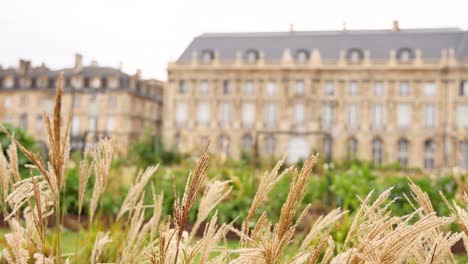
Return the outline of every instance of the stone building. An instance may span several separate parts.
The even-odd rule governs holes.
[[[59,75],[63,72],[63,83],[64,93],[62,105],[65,117],[73,110],[73,115],[71,123],[71,147],[77,149],[85,147],[87,143],[91,143],[104,136],[114,138],[124,150],[132,140],[142,134],[144,130],[148,129],[155,133],[160,133],[162,125],[161,118],[163,90],[163,83],[156,80],[142,80],[139,72],[132,75],[127,74],[116,68],[98,66],[97,62],[92,62],[91,65],[83,65],[81,54],[76,54],[73,68],[52,70],[43,65],[33,68],[30,61],[20,60],[17,68],[0,68],[0,117],[3,122],[25,129],[40,142],[46,142],[47,138],[43,116],[44,111],[51,116],[53,111],[55,96],[55,90]]]
[[[164,134],[166,141],[178,144],[183,152],[197,149],[210,139],[215,152],[222,152],[237,158],[243,152],[253,152],[261,157],[288,155],[290,162],[306,157],[313,151],[319,151],[322,156],[339,160],[355,158],[381,164],[399,163],[404,166],[419,167],[427,169],[458,166],[468,168],[468,32],[455,28],[433,29],[401,29],[395,21],[392,29],[384,30],[360,30],[260,33],[220,33],[204,34],[195,38],[176,61],[168,64],[168,82],[165,94]]]

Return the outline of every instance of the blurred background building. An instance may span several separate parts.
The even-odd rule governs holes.
[[[468,32],[456,28],[428,29],[400,29],[396,20],[391,28],[384,30],[354,30],[299,32],[295,31],[272,33],[238,33],[204,34],[195,38],[178,59],[168,64],[168,80],[164,103],[164,133],[166,142],[180,145],[181,151],[191,151],[204,146],[210,138],[214,150],[237,158],[244,152],[262,157],[279,156],[287,152],[291,162],[307,157],[314,149],[329,159],[363,159],[379,164],[399,163],[404,166],[419,167],[430,169],[445,166],[460,166],[468,169]]]
[[[66,117],[73,110],[73,116],[71,122],[71,148],[80,149],[102,137],[114,137],[119,146],[125,150],[131,141],[135,139],[147,129],[156,135],[161,132],[162,122],[161,118],[163,90],[163,82],[156,80],[141,80],[139,71],[132,75],[125,73],[120,68],[104,67],[100,66],[94,61],[89,65],[83,65],[81,55],[76,53],[74,66],[70,68],[52,70],[43,65],[33,68],[30,61],[21,60],[16,68],[0,68],[0,117],[4,123],[8,123],[26,130],[40,142],[47,142],[43,112],[50,115],[53,111],[56,85],[60,74],[63,73],[63,84],[64,92],[62,108]]]

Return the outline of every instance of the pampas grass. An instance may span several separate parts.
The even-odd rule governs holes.
[[[172,216],[164,217],[162,207],[165,194],[157,192],[158,182],[149,184],[159,165],[154,165],[138,173],[125,198],[115,219],[119,234],[114,234],[115,230],[99,223],[98,210],[109,179],[109,173],[113,157],[113,144],[111,140],[103,139],[86,151],[79,166],[78,199],[79,216],[84,205],[88,203],[90,225],[85,239],[91,248],[87,255],[77,249],[74,259],[76,263],[98,263],[105,261],[116,263],[151,263],[155,264],[180,263],[226,263],[265,264],[288,263],[294,264],[335,263],[440,263],[453,262],[454,258],[450,249],[457,241],[463,240],[468,250],[468,197],[466,192],[460,194],[462,203],[450,202],[440,193],[450,212],[450,217],[436,215],[428,195],[409,179],[411,194],[404,197],[414,210],[409,215],[397,216],[390,209],[395,200],[391,200],[392,187],[375,196],[373,191],[361,200],[361,205],[354,214],[345,216],[353,218],[343,244],[333,240],[334,229],[342,223],[343,216],[348,213],[338,208],[317,219],[314,224],[306,228],[306,234],[297,234],[299,225],[311,206],[302,203],[309,186],[308,182],[318,156],[312,155],[300,169],[291,166],[283,169],[285,157],[261,178],[247,215],[239,229],[228,223],[218,223],[218,212],[214,209],[227,198],[232,189],[230,181],[212,181],[207,184],[207,170],[209,163],[208,146],[203,153],[189,176],[181,199],[175,194]],[[61,253],[60,236],[63,231],[60,203],[69,159],[69,119],[62,119],[62,92],[60,79],[57,89],[56,104],[53,117],[45,117],[50,149],[48,161],[19,144],[12,135],[2,128],[12,142],[7,151],[7,158],[0,152],[0,167],[1,205],[11,231],[5,235],[6,247],[2,251],[2,259],[9,263],[71,263],[70,259]],[[259,212],[275,185],[287,174],[292,175],[288,193],[283,205],[277,222],[272,221],[268,212]],[[17,156],[18,149],[30,160],[30,177],[20,178]],[[199,207],[191,233],[187,232],[189,215],[199,198]],[[225,237],[230,232],[239,237],[237,248],[228,248]],[[87,200],[85,193],[88,182],[93,176],[94,182],[91,198]],[[55,215],[55,228],[53,232],[47,229],[47,220],[50,215]],[[459,227],[460,232],[446,232],[447,226],[453,222]],[[112,246],[116,250],[113,259],[107,259],[106,250]],[[202,237],[195,237],[202,222],[206,222]],[[144,203],[146,194],[153,200],[148,204]],[[93,229],[97,235],[90,236]]]

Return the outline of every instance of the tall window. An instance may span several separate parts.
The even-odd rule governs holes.
[[[28,124],[28,115],[25,113],[20,116],[20,128],[24,130],[27,130]]]
[[[356,104],[350,104],[349,106],[348,104],[347,114],[347,118],[348,128],[353,129],[357,129],[359,121],[358,120],[358,105]]]
[[[331,104],[329,103],[324,105],[323,111],[322,124],[323,128],[330,128],[333,126],[334,118],[334,106]]]
[[[230,141],[229,137],[225,135],[221,135],[219,139],[220,150],[224,155],[228,156],[230,151]]]
[[[409,83],[405,81],[406,82],[401,82],[400,84],[400,88],[399,93],[400,91],[400,96],[405,97],[409,96],[410,92],[410,90]]]
[[[425,116],[425,121],[424,121],[426,129],[427,128],[435,128],[436,124],[436,108],[434,104],[429,104],[424,107]]]
[[[354,81],[351,81],[349,84],[348,90],[348,94],[351,96],[357,96],[359,93],[359,87],[358,82]]]
[[[375,82],[374,84],[373,95],[378,97],[383,96],[384,96],[384,83],[382,82]]]
[[[302,81],[297,81],[295,85],[295,94],[298,95],[303,95],[305,92],[305,83]]]
[[[468,104],[464,104],[462,105],[458,105],[457,108],[457,125],[459,128],[463,128],[468,129]]]
[[[384,108],[383,104],[374,104],[372,110],[372,125],[374,130],[379,130],[383,128],[384,124]]]
[[[20,97],[20,106],[27,106],[28,102],[28,97],[25,95],[24,95]]]
[[[463,81],[460,83],[459,94],[461,96],[468,96],[468,81]]]
[[[74,136],[78,136],[80,132],[80,118],[77,116],[73,116],[71,126],[71,135]]]
[[[408,104],[399,104],[397,107],[397,120],[398,128],[402,129],[406,129],[410,127],[411,119],[411,106]]]
[[[382,164],[383,160],[383,144],[381,139],[377,138],[372,141],[372,155],[373,163],[377,165],[378,165]]]
[[[433,169],[435,165],[435,145],[434,141],[429,139],[424,142],[424,168],[427,169]]]
[[[294,116],[294,121],[296,125],[300,125],[304,123],[305,119],[304,114],[304,104],[302,103],[298,103],[294,104],[293,112]]]
[[[230,94],[232,89],[230,81],[226,80],[224,80],[223,83],[223,94],[226,94],[224,95]]]
[[[188,89],[187,83],[185,81],[181,80],[180,82],[179,80],[179,85],[178,89],[179,93],[183,94],[186,93],[187,93]]]
[[[81,99],[80,101],[81,97],[80,96],[76,96],[76,94],[73,98],[73,106],[74,108],[78,108],[80,107]]]
[[[198,104],[197,115],[197,119],[199,124],[203,126],[207,126],[209,124],[210,118],[210,106],[208,102],[199,102]]]
[[[249,134],[247,134],[242,137],[242,149],[247,152],[250,152],[252,149],[253,143],[253,139],[251,135]]]
[[[267,155],[272,156],[275,154],[276,141],[274,135],[268,135],[265,140],[265,151]]]
[[[37,115],[35,127],[36,127],[36,132],[40,133],[44,131],[44,124],[43,115],[39,114],[40,115]]]
[[[333,82],[329,81],[327,81],[324,86],[324,94],[327,96],[331,96],[335,95],[335,91]]]
[[[274,96],[276,94],[277,90],[277,86],[275,82],[271,81],[267,83],[266,87],[266,91],[268,96]]]
[[[220,118],[221,126],[228,126],[228,125],[231,121],[231,104],[227,102],[224,102],[220,104]]]
[[[116,118],[113,116],[107,118],[106,131],[109,133],[114,132],[116,127]]]
[[[242,123],[245,128],[252,128],[255,122],[255,103],[249,102],[242,104]]]
[[[200,94],[208,94],[209,90],[209,86],[208,81],[201,81],[200,84]]]
[[[405,166],[409,165],[408,164],[408,156],[409,144],[407,140],[405,139],[400,139],[398,142],[398,154],[397,158],[400,165]]]
[[[95,116],[90,116],[88,120],[88,131],[93,132],[95,132],[97,130],[97,126],[98,118]]]
[[[178,126],[184,126],[187,121],[188,108],[186,103],[184,102],[179,102],[177,103],[176,104],[176,111],[175,115],[176,123]]]
[[[353,160],[356,158],[357,154],[358,146],[358,142],[356,138],[352,137],[353,138],[348,139],[347,146],[347,156],[349,160]]]
[[[427,96],[435,96],[437,93],[437,87],[435,83],[436,82],[426,82],[424,86],[424,94]]]
[[[254,94],[254,85],[252,81],[248,81],[244,83],[244,85],[243,89],[245,94],[250,95]]]
[[[4,99],[4,100],[3,104],[5,108],[7,108],[11,107],[12,103],[12,100],[10,96],[6,96]]]
[[[108,99],[108,103],[109,107],[116,107],[117,105],[117,97],[115,96],[109,96]]]
[[[266,123],[267,127],[272,128],[273,128],[276,126],[277,114],[277,108],[275,103],[268,103],[266,106]]]
[[[327,135],[324,139],[324,150],[325,160],[327,161],[331,161],[333,153],[333,140],[331,136]]]
[[[460,163],[460,167],[464,169],[468,169],[468,140],[465,140],[460,142],[460,152],[461,156]]]

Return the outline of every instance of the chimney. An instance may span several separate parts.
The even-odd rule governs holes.
[[[294,24],[290,24],[289,28],[289,32],[292,33],[295,31],[294,28]]]
[[[17,72],[19,72],[21,74],[26,74],[28,73],[30,68],[31,62],[26,60],[20,59],[19,64],[19,68],[18,66]]]
[[[398,20],[394,20],[393,22],[393,26],[392,30],[393,32],[397,32],[400,31],[399,25],[399,21]]]
[[[83,66],[82,61],[82,55],[78,53],[76,53],[75,56],[75,62],[74,69],[78,71],[81,70]]]
[[[98,64],[97,60],[92,60],[91,62],[91,66],[96,67],[98,66]]]
[[[137,69],[136,72],[135,77],[136,75],[137,79],[140,79],[142,71],[140,70],[142,69]]]

